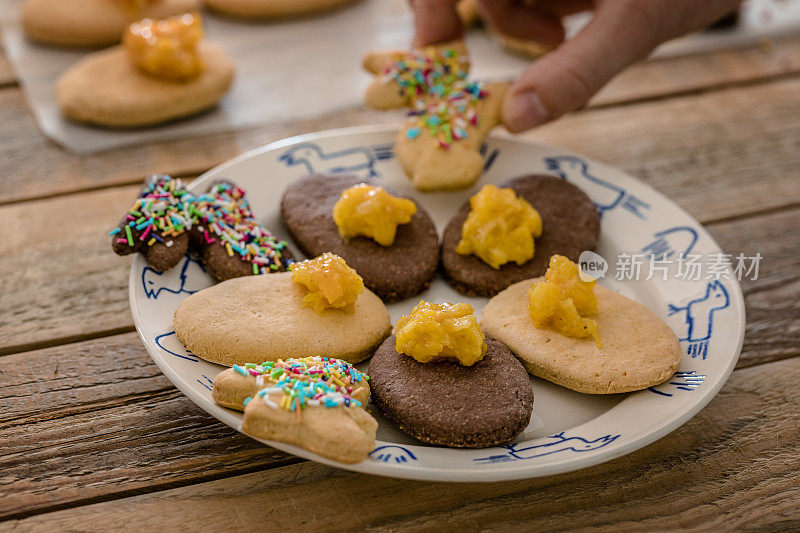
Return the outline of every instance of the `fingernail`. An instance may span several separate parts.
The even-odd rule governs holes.
[[[506,100],[503,111],[504,118],[507,129],[512,132],[519,132],[533,128],[547,122],[549,118],[549,113],[541,100],[536,93],[528,91],[515,94]]]

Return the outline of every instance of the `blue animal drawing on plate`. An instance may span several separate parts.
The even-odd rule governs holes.
[[[396,445],[384,445],[375,448],[369,455],[374,459],[381,462],[392,462],[400,464],[408,463],[410,461],[416,461],[417,459],[413,452],[404,447]]]
[[[484,174],[486,172],[491,168],[499,154],[499,149],[496,148],[490,151],[489,151],[487,143],[483,143],[481,146],[479,151],[481,156],[483,157],[485,161],[483,169]]]
[[[677,371],[667,383],[663,383],[657,386],[646,389],[658,395],[669,397],[674,396],[675,392],[667,392],[671,390],[694,391],[703,383],[707,376],[703,374],[699,374],[695,371]]]
[[[204,268],[202,264],[187,254],[181,268],[177,279],[156,270],[149,266],[144,267],[141,277],[142,287],[147,298],[157,299],[162,292],[177,294],[183,293],[192,294],[207,286]]]
[[[572,437],[565,436],[565,431],[544,438],[548,441],[542,444],[528,446],[527,443],[516,443],[499,447],[505,452],[475,459],[474,461],[483,464],[495,463],[529,459],[546,456],[566,451],[579,452],[593,451],[604,447],[615,441],[621,435],[605,435],[595,439],[588,439],[576,436]]]
[[[713,332],[714,317],[716,313],[730,305],[730,298],[724,285],[719,281],[713,281],[707,284],[705,294],[698,298],[691,300],[684,306],[677,306],[672,304],[668,305],[668,317],[675,316],[681,319],[681,330],[677,333],[680,341],[687,343],[687,353],[694,358],[701,356],[706,359],[708,352],[709,342]]]
[[[164,351],[176,357],[193,362],[198,362],[197,357],[185,348],[181,341],[177,337],[174,330],[155,337],[155,343]]]
[[[578,157],[566,156],[545,157],[544,161],[547,169],[554,172],[563,179],[575,185],[581,189],[593,200],[601,217],[608,211],[618,208],[624,209],[641,219],[646,219],[647,215],[644,211],[649,209],[650,205],[638,198],[626,192],[626,190],[610,182],[604,180],[592,174],[587,163]]]
[[[393,151],[393,145],[376,145],[372,147],[357,147],[336,151],[326,152],[318,145],[314,143],[301,143],[290,148],[281,154],[278,159],[286,165],[291,166],[302,165],[308,173],[344,173],[358,176],[363,179],[369,179],[380,175],[375,166],[378,161],[390,159],[394,156]]]
[[[201,374],[201,378],[198,378],[196,381],[201,385],[207,389],[207,390],[212,391],[213,385],[213,380],[209,378],[203,374]]]
[[[670,259],[675,256],[685,255],[686,256],[690,254],[698,239],[698,234],[696,230],[687,226],[678,226],[654,233],[653,237],[655,240],[644,246],[641,250],[642,252],[659,258]]]

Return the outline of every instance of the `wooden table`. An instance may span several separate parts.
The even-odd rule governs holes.
[[[316,119],[83,156],[66,153],[40,134],[7,62],[0,58],[0,444],[0,530],[223,528],[271,529],[272,525],[354,529],[383,528],[530,529],[800,528],[800,93],[800,39],[789,39],[756,48],[656,61],[632,67],[597,96],[590,107],[524,136],[588,155],[624,169],[668,195],[701,221],[728,253],[763,254],[759,279],[742,282],[747,308],[747,334],[738,367],[718,396],[690,422],[652,445],[609,463],[569,474],[515,482],[464,484],[412,482],[355,474],[308,462],[259,444],[214,420],[175,389],[150,359],[134,330],[128,306],[127,283],[130,260],[112,255],[106,234],[129,204],[146,173],[163,172],[190,178],[246,150],[289,135],[348,125],[391,122],[391,117],[359,108]]]

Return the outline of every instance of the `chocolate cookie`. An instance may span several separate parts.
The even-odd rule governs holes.
[[[376,186],[381,184],[351,176],[312,175],[296,181],[285,190],[281,203],[281,215],[290,234],[303,253],[312,258],[326,252],[331,252],[343,258],[363,278],[364,284],[386,302],[401,300],[419,293],[428,288],[435,274],[439,256],[438,236],[433,221],[421,206],[417,205],[418,209],[409,223],[398,226],[394,242],[391,246],[383,246],[366,237],[356,237],[344,242],[333,219],[333,209],[343,191],[359,183],[366,183]]]
[[[395,348],[395,336],[392,335],[383,342],[369,363],[368,371],[373,403],[403,431],[426,443],[451,447],[480,448],[503,444],[517,437],[528,425],[533,407],[533,392],[526,370],[505,345],[491,337],[486,337],[487,352],[482,360],[468,367],[452,362],[420,363],[411,357],[398,353]]]
[[[550,257],[557,253],[577,262],[583,250],[594,250],[598,242],[600,230],[600,219],[594,204],[585,193],[575,186],[560,178],[546,175],[530,175],[510,180],[498,186],[512,189],[522,198],[526,200],[540,213],[543,223],[543,234],[535,240],[535,252],[533,258],[520,266],[513,262],[504,264],[498,269],[493,268],[474,255],[459,255],[455,250],[461,236],[462,226],[470,211],[468,200],[461,208],[445,229],[442,242],[442,265],[445,278],[452,287],[463,294],[474,296],[493,296],[516,282],[544,275],[547,269]]]
[[[192,251],[199,255],[209,273],[219,281],[247,275],[284,271],[293,260],[286,242],[278,240],[257,221],[252,214],[243,189],[225,181],[212,183],[207,193],[195,195],[186,190],[179,180],[166,175],[154,175],[149,178],[137,199],[116,228],[110,232],[112,249],[119,255],[141,252],[152,267],[160,271],[168,270],[181,261],[187,251]]]

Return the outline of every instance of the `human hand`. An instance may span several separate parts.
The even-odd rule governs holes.
[[[518,132],[533,128],[584,106],[599,89],[627,66],[646,57],[660,44],[675,37],[707,26],[735,9],[742,0],[477,0],[477,7],[490,30],[518,39],[531,40],[555,49],[529,65],[508,91],[503,107],[503,122],[510,131]],[[462,38],[463,27],[455,8],[456,0],[410,0],[415,14],[415,46],[423,46]],[[594,8],[593,20],[577,35],[564,43],[563,16]]]

